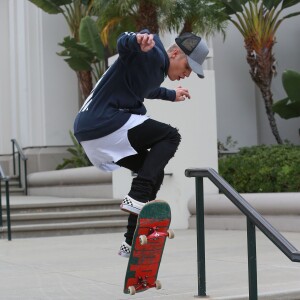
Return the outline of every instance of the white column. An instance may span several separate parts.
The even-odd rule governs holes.
[[[25,32],[26,28],[25,21],[24,1],[13,1],[9,1],[9,22],[10,44],[10,67],[11,73],[10,80],[11,100],[12,116],[11,114],[12,138],[18,138],[19,142],[24,145],[29,139],[30,130],[29,129],[29,125],[27,120],[29,103],[28,102],[28,86],[26,72],[27,68],[26,51],[26,39]]]
[[[0,74],[2,95],[1,99],[0,126],[5,129],[5,134],[1,129],[0,146],[0,154],[11,152],[10,139],[15,137],[22,147],[35,146],[66,145],[71,144],[69,133],[73,126],[73,122],[78,110],[78,86],[75,72],[71,70],[64,60],[56,54],[63,49],[57,44],[63,41],[64,37],[70,34],[67,25],[62,15],[49,15],[27,0],[1,0],[1,20],[2,27],[0,32],[4,42],[0,50],[1,58],[1,65]]]
[[[10,79],[10,62],[9,57],[10,53],[9,46],[9,0],[2,0],[0,3],[0,18],[1,22],[0,31],[1,40],[0,55],[0,154],[8,154],[11,150],[10,140],[11,132],[11,125],[10,120],[11,110],[10,87],[9,89]]]
[[[189,78],[180,82],[171,82],[168,80],[162,85],[172,89],[180,85],[189,89],[192,98],[182,102],[173,103],[173,102],[158,100],[145,100],[145,104],[148,110],[148,115],[157,120],[171,125],[179,129],[182,139],[174,158],[171,159],[165,170],[165,173],[171,173],[173,176],[165,176],[164,182],[158,194],[158,199],[165,200],[171,205],[172,213],[172,228],[187,228],[189,215],[188,206],[188,200],[195,196],[195,179],[185,177],[184,171],[188,168],[201,168],[209,167],[217,170],[218,166],[217,153],[216,105],[215,102],[215,75],[213,70],[205,70],[205,79],[201,80],[193,73]],[[113,173],[113,196],[116,198],[122,198],[130,191],[132,177],[130,171],[122,168]],[[205,180],[205,193],[218,193],[217,188],[209,182]]]
[[[42,40],[41,11],[36,8],[26,0],[9,0],[9,53],[10,82],[8,87],[10,91],[9,103],[11,108],[10,121],[11,130],[10,134],[10,138],[16,138],[22,147],[31,146],[36,143],[40,145],[44,144],[45,138],[44,113],[43,80]]]

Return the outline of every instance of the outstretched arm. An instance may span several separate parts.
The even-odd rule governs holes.
[[[187,98],[191,99],[190,98],[190,95],[188,90],[180,86],[175,89],[176,90],[172,90],[162,87],[160,87],[152,91],[147,97],[149,99],[158,99],[167,100],[175,102],[183,101]]]
[[[119,36],[117,43],[118,53],[122,56],[127,54],[131,52],[136,52],[140,51],[147,52],[149,51],[155,46],[154,35],[152,34],[147,30],[143,30],[143,31],[139,33],[129,32],[125,32]]]

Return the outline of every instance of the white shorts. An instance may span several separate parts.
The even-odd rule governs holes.
[[[136,115],[132,114],[128,121],[120,128],[116,131],[108,135],[94,140],[82,141],[81,144],[85,151],[89,159],[93,165],[104,171],[113,171],[120,167],[114,163],[123,158],[129,156],[133,155],[137,153],[130,143],[128,139],[128,130],[136,126],[141,124],[150,117],[143,115]]]

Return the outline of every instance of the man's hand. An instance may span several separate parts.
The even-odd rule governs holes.
[[[146,33],[142,34],[138,33],[136,36],[137,40],[137,43],[140,44],[141,49],[143,52],[147,52],[153,48],[155,44],[155,41],[153,39],[153,34],[150,34]]]
[[[180,86],[175,89],[176,93],[176,95],[175,102],[182,101],[183,101],[187,98],[186,97],[190,99],[190,95],[188,90]]]

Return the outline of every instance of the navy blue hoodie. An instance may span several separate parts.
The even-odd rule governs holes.
[[[131,114],[137,114],[142,115],[146,114],[146,109],[143,103],[145,98],[152,99],[160,99],[174,101],[176,96],[175,90],[170,90],[160,86],[167,74],[169,66],[169,58],[165,50],[161,41],[157,35],[154,36],[155,45],[150,51],[146,52],[141,51],[140,46],[136,40],[136,33],[128,32],[124,32],[118,39],[117,46],[119,57],[113,64],[104,74],[97,83],[76,117],[74,125],[74,134],[79,142],[99,138],[107,135],[115,131],[124,125],[130,117]],[[140,33],[149,33],[149,30],[144,30]]]

